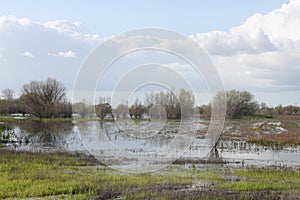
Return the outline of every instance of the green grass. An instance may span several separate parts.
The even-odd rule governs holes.
[[[0,116],[0,122],[19,122],[20,121],[25,119],[18,119],[11,117],[6,117]]]
[[[99,167],[91,166],[91,163],[81,160],[74,156],[59,154],[41,154],[2,152],[0,159],[0,199],[5,198],[15,198],[61,196],[72,196],[84,199],[88,197],[100,195],[104,198],[112,198],[116,196],[126,196],[132,194],[142,197],[145,194],[149,194],[153,191],[160,190],[160,188],[179,188],[193,183],[194,178],[192,173],[187,177],[185,173],[183,178],[181,173],[178,174],[174,173],[168,175],[156,174],[122,174],[116,171],[106,168],[103,166]]]
[[[248,116],[243,116],[239,119],[248,119],[246,120],[253,119],[269,119],[274,118],[272,116],[260,115],[252,115]]]
[[[9,117],[0,117],[0,122],[19,122],[29,120],[39,120],[47,122],[50,121],[71,121],[75,119],[71,118],[42,118],[42,119],[35,117],[31,117],[23,119],[20,119],[8,116]]]
[[[234,171],[234,175],[235,175],[241,178],[241,181],[229,182],[222,183],[220,186],[222,188],[239,191],[255,191],[259,190],[272,191],[293,191],[300,194],[300,172],[298,171],[289,170],[261,169],[249,169],[241,170],[243,169]]]
[[[257,191],[268,192],[272,192],[271,195],[277,195],[276,191],[281,192],[300,194],[300,171],[268,169],[252,169],[254,168],[241,169],[215,168],[209,168],[202,170],[197,170],[196,168],[184,169],[179,165],[172,165],[155,173],[137,174],[128,174],[117,171],[104,166],[95,166],[94,160],[82,154],[48,153],[44,154],[19,152],[5,150],[1,149],[0,154],[0,199],[7,198],[21,198],[40,197],[68,199],[85,199],[95,197],[101,199],[117,198],[124,199],[227,199],[226,193],[231,199],[240,198],[251,198],[257,196]],[[189,191],[185,189],[198,182],[210,185],[202,190]],[[232,182],[228,177],[236,177]]]

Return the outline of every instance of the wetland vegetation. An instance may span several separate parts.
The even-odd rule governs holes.
[[[282,117],[277,117],[270,119],[244,119],[227,121],[218,148],[224,162],[192,162],[189,158],[195,159],[197,152],[197,144],[193,144],[191,149],[183,159],[184,162],[177,162],[154,172],[133,174],[120,171],[105,165],[81,148],[75,136],[76,130],[86,134],[90,132],[92,127],[99,123],[108,131],[114,122],[108,121],[103,124],[97,121],[82,120],[78,122],[67,120],[8,120],[0,125],[1,133],[5,135],[9,133],[14,134],[15,139],[11,146],[9,142],[2,142],[3,146],[0,150],[0,169],[1,173],[0,198],[19,198],[38,197],[60,199],[70,198],[83,199],[217,199],[259,199],[263,198],[276,199],[297,199],[300,194],[300,181],[299,148],[295,139],[286,144],[280,141],[282,135],[289,137],[289,131],[298,132],[298,119],[286,119]],[[257,146],[251,144],[250,138],[259,137],[258,133],[278,135],[276,145],[267,143],[266,145],[254,141]],[[276,162],[266,163],[275,157],[261,157],[261,162],[251,163],[264,154],[269,145],[271,152],[283,152]],[[204,133],[208,123],[204,121],[195,121],[194,124],[201,124]],[[295,160],[290,165],[284,160],[286,155]],[[251,153],[256,157],[247,161],[245,157]],[[172,132],[164,131],[159,135],[170,136]],[[172,130],[174,122],[170,120],[168,129]],[[126,138],[118,138],[117,140],[125,142]],[[201,135],[201,131],[196,131],[195,135]],[[242,158],[235,157],[237,151]],[[114,135],[109,135],[112,140],[116,139]]]
[[[214,153],[220,157],[212,159],[203,154],[206,150],[203,146],[210,122],[211,104],[193,107],[194,101],[192,94],[181,89],[178,94],[180,98],[188,97],[185,106],[189,114],[180,112],[179,101],[170,101],[176,97],[170,93],[150,93],[146,98],[149,104],[143,105],[138,99],[130,106],[123,104],[114,109],[108,104],[106,98],[102,98],[101,102],[93,108],[84,102],[79,102],[73,106],[77,115],[72,118],[69,103],[64,100],[64,87],[51,78],[44,82],[32,82],[24,86],[31,95],[24,94],[20,99],[12,99],[12,91],[7,90],[6,99],[0,100],[0,111],[3,115],[0,119],[0,199],[7,198],[86,199],[264,199],[297,199],[300,195],[300,119],[298,106],[278,106],[273,108],[257,104],[249,92],[240,92],[235,90],[227,92],[227,119]],[[36,87],[41,88],[44,84],[59,88],[61,97],[59,102],[48,102],[37,110],[32,110],[35,106],[20,107],[20,102],[31,103],[31,97],[38,103],[48,91],[41,90],[39,94],[33,95],[30,91]],[[150,108],[157,103],[164,106],[166,113],[161,113],[160,107]],[[20,110],[25,112],[15,115],[11,114]],[[166,147],[170,150],[159,154]],[[134,171],[141,168],[145,171]],[[90,112],[95,112],[94,117]],[[160,119],[165,115],[165,120]]]
[[[129,174],[120,172],[100,164],[97,160],[83,154],[58,153],[40,153],[18,152],[11,150],[7,150],[1,149],[0,168],[1,173],[0,182],[0,198],[16,198],[43,197],[59,199],[71,198],[82,199],[112,199],[116,198],[123,199],[172,199],[176,198],[189,199],[230,199],[235,198],[248,199],[271,198],[285,197],[296,198],[300,193],[300,172],[296,170],[280,168],[235,168],[216,166],[199,169],[190,165],[172,165],[155,173],[135,174]]]

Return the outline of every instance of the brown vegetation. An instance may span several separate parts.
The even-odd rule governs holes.
[[[280,133],[275,134],[263,133],[259,136],[247,138],[247,142],[255,143],[263,145],[300,145],[300,128],[297,130],[291,130]]]

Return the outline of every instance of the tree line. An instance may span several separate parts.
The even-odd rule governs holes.
[[[150,118],[162,118],[175,119],[188,118],[197,116],[206,119],[210,118],[212,110],[212,103],[195,107],[195,98],[192,92],[182,89],[175,91],[164,91],[147,93],[144,98],[144,102],[137,99],[130,105],[126,102],[120,104],[114,108],[110,105],[110,98],[100,97],[99,102],[95,105],[91,105],[84,101],[71,104],[66,97],[66,89],[62,83],[51,77],[44,81],[32,81],[23,85],[20,97],[15,98],[15,92],[10,89],[3,90],[0,100],[0,115],[8,115],[17,113],[25,115],[26,114],[40,118],[70,118],[74,112],[82,117],[86,117],[95,112],[101,120],[108,117],[112,118],[129,117],[138,119],[146,116]],[[271,117],[275,115],[300,115],[300,107],[294,105],[269,107],[264,103],[258,103],[250,92],[246,91],[231,90],[224,93],[220,93],[212,100],[217,102],[220,97],[225,95],[227,107],[227,118],[240,118],[244,116],[262,115]]]
[[[128,117],[138,119],[144,118],[146,116],[150,118],[164,118],[173,119],[188,118],[193,114],[195,101],[192,93],[184,89],[180,89],[177,93],[170,91],[153,92],[146,94],[145,98],[144,103],[140,100],[138,98],[130,105],[126,102],[119,104],[116,108],[112,108],[110,104],[110,98],[100,97],[97,105],[93,106],[89,105],[84,101],[75,103],[73,107],[74,109],[73,111],[77,113],[82,117],[86,117],[90,113],[95,113],[99,118],[103,119],[108,116],[114,118],[124,118]],[[155,106],[160,105],[161,107]]]
[[[10,89],[6,89],[2,91],[2,98],[0,101],[0,115],[6,115],[20,113],[24,115],[27,114],[40,118],[68,118],[72,117],[72,104],[67,100],[66,95],[66,89],[63,84],[57,81],[56,79],[49,78],[44,81],[32,81],[28,83],[23,85],[21,92],[20,98],[14,98],[14,91]]]

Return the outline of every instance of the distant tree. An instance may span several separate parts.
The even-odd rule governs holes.
[[[2,115],[6,115],[14,113],[18,113],[18,99],[14,99],[14,91],[11,89],[6,89],[2,91],[2,99],[0,101],[0,114]]]
[[[76,102],[73,106],[73,112],[78,114],[83,118],[87,116],[90,111],[88,110],[90,110],[89,105],[86,105],[88,104],[84,101],[80,102]]]
[[[10,89],[6,89],[2,91],[2,95],[3,99],[8,100],[12,100],[14,96],[14,90]]]
[[[129,109],[129,113],[131,117],[134,116],[136,118],[141,118],[142,116],[145,112],[145,108],[139,100],[140,99],[136,99],[133,105],[131,105]]]
[[[289,115],[293,115],[300,114],[300,108],[297,106],[291,105],[289,105],[282,108],[282,114]]]
[[[253,96],[250,92],[246,91],[241,91],[241,92],[236,90],[233,90],[226,92],[227,108],[227,116],[229,116],[231,118],[238,118],[243,116],[254,115],[256,111],[257,111],[259,107],[257,102],[255,101]]]
[[[2,115],[6,115],[7,113],[7,109],[6,100],[0,99],[0,114]]]
[[[193,109],[195,101],[194,96],[191,91],[188,91],[184,89],[181,89],[179,92],[178,96],[178,100],[180,104],[180,105],[176,107],[180,107],[181,110],[180,111],[181,114],[179,115],[183,118],[188,118],[192,115],[193,111]]]
[[[262,115],[268,117],[273,117],[275,113],[275,109],[273,107],[269,107],[266,103],[262,102],[262,104],[261,102],[259,108],[256,112],[258,115]]]
[[[45,81],[32,81],[29,83],[24,85],[22,89],[22,94],[20,99],[24,105],[26,112],[40,118],[50,118],[64,116],[70,116],[70,106],[68,102],[67,104],[66,97],[66,90],[63,84],[57,81],[56,79],[49,78]]]
[[[103,119],[107,116],[109,115],[113,117],[112,110],[112,108],[110,104],[108,103],[101,103],[95,106],[96,115],[100,118]]]
[[[207,104],[209,105],[200,105],[202,106],[198,107],[200,116],[200,118],[205,119],[209,119],[211,118],[211,114],[212,110],[211,104]]]
[[[127,114],[129,114],[129,109],[128,105],[124,104],[120,104],[114,109],[114,113],[115,113],[117,118],[120,117],[126,117]]]
[[[65,118],[71,118],[73,113],[72,110],[72,104],[70,102],[66,101],[65,101],[61,103],[58,103],[54,108],[54,113],[56,113],[56,114],[52,116],[54,117]]]
[[[265,102],[261,102],[260,105],[259,109],[267,109],[268,107],[266,103]]]
[[[149,94],[147,94],[145,100],[146,106],[148,109],[152,106],[158,104],[164,107],[167,115],[168,120],[169,119],[175,119],[186,118],[190,117],[193,113],[194,101],[194,97],[192,93],[191,92],[184,89],[180,89],[178,93],[174,93],[173,91],[162,91],[158,93],[153,92]]]
[[[283,112],[283,107],[280,103],[279,105],[275,107],[275,113],[281,115]]]
[[[254,101],[253,95],[250,92],[246,91],[231,90],[225,92],[225,96],[227,104],[227,111],[226,113],[228,118],[239,118],[243,116],[245,116],[254,115],[259,108],[258,102]],[[221,94],[216,95],[214,101],[218,101],[216,100],[224,95],[223,94],[219,93]],[[214,104],[217,105],[218,103]]]

